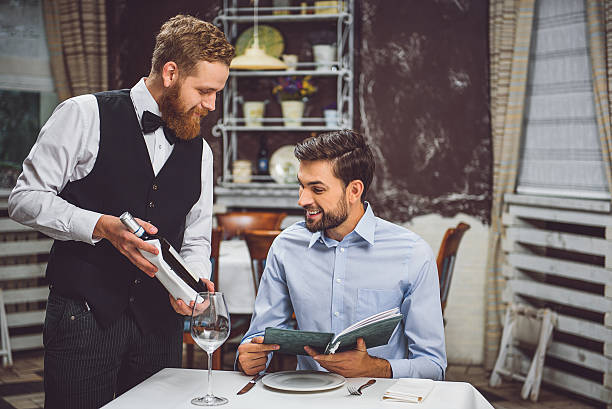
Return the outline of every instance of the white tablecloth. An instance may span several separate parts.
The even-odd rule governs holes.
[[[382,395],[395,381],[391,379],[378,379],[374,385],[364,390],[363,396],[349,396],[345,386],[329,391],[312,393],[295,393],[278,391],[266,387],[259,381],[252,390],[241,396],[235,395],[251,378],[238,372],[224,371],[213,371],[213,394],[229,398],[229,403],[220,407],[224,409],[240,408],[247,409],[301,409],[323,409],[327,408],[340,409],[406,408],[431,409],[489,409],[493,408],[471,384],[459,382],[435,382],[435,387],[422,404],[382,401]],[[103,407],[109,409],[127,408],[168,409],[176,408],[193,409],[197,407],[190,403],[192,398],[205,395],[207,387],[207,375],[205,370],[179,369],[166,368]],[[346,381],[357,385],[364,383],[368,378],[353,378]]]
[[[230,314],[252,314],[254,302],[255,297],[252,274],[250,264],[250,257],[245,240],[228,240],[220,242],[219,271],[219,281],[218,290],[224,293]]]

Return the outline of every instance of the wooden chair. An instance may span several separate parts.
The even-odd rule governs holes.
[[[457,251],[462,238],[464,234],[470,227],[468,224],[461,222],[454,228],[449,228],[443,237],[437,258],[437,265],[439,277],[440,289],[440,297],[442,310],[443,314],[446,305],[453,273]]]
[[[244,233],[245,239],[250,255],[255,295],[257,295],[258,287],[265,265],[265,261],[270,248],[275,238],[280,234],[280,230],[246,230]]]
[[[502,381],[501,374],[524,382],[521,392],[521,397],[535,402],[538,400],[546,351],[552,340],[553,332],[558,322],[558,314],[547,308],[537,309],[527,305],[510,303],[507,308],[504,325],[498,357],[489,381],[490,386],[497,387],[501,385]],[[517,344],[524,348],[535,349],[526,377],[515,372],[513,366],[529,360],[528,356],[515,352]],[[519,362],[514,361],[517,357]]]
[[[218,290],[219,282],[219,261],[220,243],[223,231],[223,229],[219,227],[212,229],[211,240],[211,252],[210,257],[212,268],[211,280],[215,284],[216,290]],[[186,323],[185,330],[183,334],[183,343],[186,344],[187,355],[186,359],[188,368],[193,368],[194,348],[195,342],[191,336],[189,319],[191,318],[186,316]],[[222,352],[220,347],[213,353],[212,364],[212,369],[218,370],[222,369]]]
[[[257,295],[259,283],[261,279],[265,266],[265,262],[270,248],[274,240],[281,232],[280,230],[246,230],[244,233],[246,243],[250,253],[255,295]],[[295,357],[285,355],[275,354],[268,368],[268,371],[275,372],[285,370],[295,369],[297,363]],[[295,314],[293,314],[290,326],[296,328]]]
[[[223,240],[227,240],[236,237],[243,238],[245,230],[279,230],[282,222],[286,215],[284,212],[229,212],[225,213],[216,214],[218,225],[223,228]]]

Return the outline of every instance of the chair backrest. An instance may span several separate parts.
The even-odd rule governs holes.
[[[286,215],[284,212],[229,212],[225,213],[216,214],[218,225],[223,228],[223,240],[230,239],[236,237],[244,237],[245,230],[279,230],[282,222]]]
[[[441,243],[437,258],[437,265],[439,277],[440,289],[440,295],[442,312],[444,312],[448,296],[455,263],[456,256],[460,242],[464,234],[470,227],[468,224],[461,222],[454,228],[449,228],[446,232]]]
[[[280,230],[246,230],[244,233],[246,243],[250,254],[255,294],[257,295],[258,286],[265,267],[265,261],[270,248],[275,238],[281,233]]]
[[[212,269],[211,275],[211,279],[215,285],[215,290],[219,292],[219,260],[220,246],[220,242],[222,238],[223,228],[217,227],[212,229],[211,238],[211,250],[210,257]]]

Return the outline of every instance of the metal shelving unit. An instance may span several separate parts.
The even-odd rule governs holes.
[[[296,207],[297,185],[276,184],[270,176],[253,176],[254,183],[233,183],[231,170],[232,164],[237,158],[239,139],[239,132],[321,132],[353,127],[354,35],[354,0],[347,0],[339,3],[334,13],[324,14],[297,14],[302,12],[313,13],[322,7],[258,7],[258,18],[259,22],[286,22],[305,23],[316,21],[326,21],[336,26],[337,61],[324,64],[333,68],[319,71],[315,62],[298,62],[296,69],[275,71],[231,71],[228,83],[223,93],[223,116],[213,128],[213,136],[223,137],[223,171],[215,191],[218,203],[231,207],[248,207],[279,208]],[[264,117],[260,127],[246,126],[246,119],[238,116],[240,96],[238,85],[238,78],[276,77],[281,76],[298,76],[331,77],[336,79],[336,103],[338,111],[338,126],[328,127],[322,117],[302,117],[302,126],[290,127],[284,125],[283,118]],[[250,7],[238,7],[238,0],[224,0],[222,8],[214,22],[222,27],[229,41],[234,45],[239,33],[239,26],[254,22],[254,9]],[[273,14],[276,12],[287,12],[295,14]]]

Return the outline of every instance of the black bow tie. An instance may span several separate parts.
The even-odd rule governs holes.
[[[141,119],[141,123],[142,129],[145,134],[153,132],[159,128],[160,126],[163,127],[164,134],[168,142],[172,145],[179,140],[172,129],[170,129],[162,119],[162,118],[156,115],[149,111],[144,111]]]

